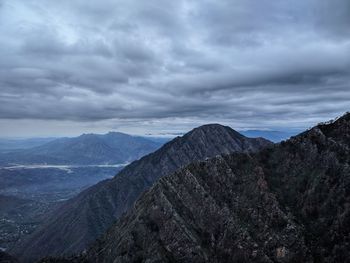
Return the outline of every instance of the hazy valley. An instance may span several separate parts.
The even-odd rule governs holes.
[[[2,198],[0,205],[1,220],[0,227],[0,247],[6,249],[10,247],[22,236],[32,232],[44,219],[44,215],[47,214],[61,203],[77,194],[88,187],[101,181],[115,176],[120,170],[130,162],[144,155],[157,149],[161,144],[140,137],[136,137],[120,133],[109,133],[105,135],[88,134],[73,138],[64,138],[13,140],[2,140],[2,154],[0,154],[0,194]]]

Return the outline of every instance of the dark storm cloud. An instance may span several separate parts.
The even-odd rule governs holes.
[[[154,125],[160,129],[171,123],[180,127],[214,121],[227,123],[239,127],[303,127],[322,119],[336,116],[348,109],[350,100],[350,2],[346,0],[325,0],[287,1],[252,0],[220,1],[208,0],[156,1],[84,1],[0,0],[0,118],[5,120],[28,119],[86,122],[100,121],[121,123],[131,126],[132,121],[141,125]]]
[[[348,38],[350,31],[350,1],[338,0],[331,1],[321,0],[318,9],[318,14],[316,22],[319,28],[326,30],[329,33],[334,36],[334,35],[343,38]]]

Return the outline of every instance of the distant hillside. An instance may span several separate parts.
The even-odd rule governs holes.
[[[18,139],[10,139],[0,138],[0,153],[3,152],[7,152],[19,150],[27,149],[39,146],[54,140],[57,138],[38,138]]]
[[[130,162],[156,150],[162,144],[143,138],[115,132],[111,132],[104,135],[92,134],[84,134],[78,137],[72,138],[60,138],[36,147],[19,151],[2,154],[0,154],[0,164],[59,164],[113,164]]]
[[[241,131],[242,134],[248,137],[253,138],[262,137],[276,143],[281,141],[286,140],[293,136],[294,136],[300,132],[296,131],[292,132],[283,131],[279,131],[259,130],[247,130],[245,131]]]

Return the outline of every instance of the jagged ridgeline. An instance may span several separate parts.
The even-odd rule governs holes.
[[[162,178],[136,202],[135,206],[118,220],[86,253],[71,259],[66,262],[232,262],[349,262],[350,254],[350,152],[350,113],[332,123],[319,125],[287,141],[253,154],[232,154],[192,164],[171,175]],[[56,262],[50,260],[44,262]]]
[[[44,225],[27,238],[19,242],[11,252],[18,256],[23,262],[30,262],[48,255],[65,255],[80,252],[104,233],[112,224],[118,218],[132,206],[142,192],[149,189],[160,177],[170,174],[194,161],[203,160],[222,154],[228,154],[236,152],[247,152],[256,151],[273,144],[262,138],[251,139],[242,135],[228,127],[214,124],[199,127],[186,134],[171,141],[155,152],[146,156],[139,160],[132,163],[125,168],[113,179],[104,181],[84,191],[76,197],[70,200],[52,214]]]

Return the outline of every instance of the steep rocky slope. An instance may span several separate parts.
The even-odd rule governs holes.
[[[78,261],[83,262],[236,262],[349,262],[350,252],[350,113],[332,123],[320,125],[272,148],[267,149],[255,154],[234,154],[192,164],[170,176],[163,177],[137,201],[133,208],[116,222],[99,241],[94,244]]]
[[[203,160],[221,154],[227,154],[235,152],[244,152],[255,151],[272,144],[270,142],[260,138],[256,139],[247,138],[228,127],[214,124],[202,126],[181,137],[174,139],[155,152],[129,165],[111,180],[104,181],[88,189],[63,205],[47,223],[29,238],[20,242],[12,252],[18,255],[22,260],[29,261],[48,255],[61,255],[80,251],[102,234],[112,223],[132,206],[141,193],[150,188],[156,180],[165,175],[172,173],[178,169],[196,160]]]

